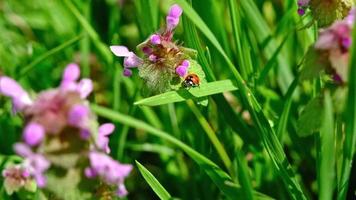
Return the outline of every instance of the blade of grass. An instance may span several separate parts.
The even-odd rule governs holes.
[[[64,43],[48,51],[37,58],[29,64],[22,68],[22,69],[19,74],[19,77],[21,77],[28,73],[37,65],[46,59],[59,52],[65,49],[74,44],[80,40],[84,37],[84,33],[80,35],[76,36]]]
[[[247,79],[248,75],[248,71],[246,70],[245,66],[247,66],[242,52],[241,37],[239,36],[241,36],[240,32],[241,32],[239,21],[240,21],[240,17],[237,12],[236,10],[237,6],[237,4],[235,0],[229,0],[229,8],[232,26],[233,29],[233,33],[235,44],[237,51],[238,60],[238,64],[240,68],[242,77],[245,79]]]
[[[320,156],[319,160],[320,166],[318,175],[321,176],[317,179],[320,180],[319,185],[319,200],[329,200],[333,199],[333,193],[335,186],[335,139],[334,122],[333,115],[332,102],[329,91],[325,92],[324,103],[325,109],[324,114],[324,118],[321,129],[320,134]]]
[[[239,151],[234,154],[236,154],[237,170],[238,179],[242,189],[243,193],[243,199],[249,200],[253,200],[254,198],[253,193],[253,189],[250,176],[248,167],[247,162],[242,152]]]
[[[141,174],[146,181],[150,186],[152,189],[161,200],[168,200],[172,198],[170,194],[168,192],[150,172],[141,164],[137,161],[135,161],[138,168]]]
[[[352,42],[351,55],[349,67],[348,90],[347,104],[344,111],[346,122],[345,120],[346,128],[345,137],[344,141],[344,145],[342,171],[340,181],[338,185],[338,200],[345,200],[347,195],[348,184],[350,177],[350,172],[352,168],[354,152],[355,152],[356,140],[356,42]],[[352,35],[352,41],[356,41],[356,28],[354,28]]]
[[[280,144],[278,139],[270,125],[268,120],[264,114],[261,107],[241,76],[231,61],[227,56],[220,45],[215,37],[206,25],[201,19],[197,13],[183,0],[176,0],[180,5],[183,9],[185,14],[195,24],[217,49],[222,55],[228,64],[230,70],[236,79],[237,85],[242,95],[244,101],[248,102],[249,109],[255,123],[259,129],[258,133],[259,133],[264,145],[276,168],[280,174],[289,192],[290,196],[294,199],[306,199],[306,198],[297,179],[296,178],[291,166],[288,161],[281,144]]]
[[[262,84],[265,80],[269,72],[274,66],[278,64],[278,60],[277,60],[280,53],[284,45],[288,38],[288,35],[287,35],[275,51],[271,57],[265,65],[262,70],[257,81],[260,84]]]
[[[268,60],[273,56],[273,52],[278,48],[276,42],[272,36],[271,31],[263,17],[259,11],[254,1],[239,1],[242,9],[244,11],[245,15],[244,15],[249,25],[255,34],[260,44],[267,43],[264,49],[264,53]],[[291,65],[289,65],[288,60],[284,59],[280,52],[277,57],[278,65],[278,81],[279,85],[283,92],[286,92],[288,88],[293,79],[293,76],[290,69],[287,67]]]
[[[223,162],[227,170],[229,171],[232,176],[233,174],[231,168],[231,161],[224,147],[220,141],[219,140],[216,134],[202,114],[193,101],[187,101],[187,103],[190,109],[198,120],[200,124],[203,128],[210,140],[213,145],[218,153],[218,154],[220,158]]]
[[[114,111],[110,109],[106,108],[93,104],[91,104],[91,109],[98,115],[109,119],[115,122],[119,122],[132,127],[147,131],[149,133],[157,137],[159,137],[173,144],[178,147],[186,153],[192,159],[205,171],[215,184],[221,191],[224,194],[230,199],[236,199],[236,197],[240,196],[242,192],[240,186],[233,182],[233,181],[229,175],[218,167],[216,164],[184,143],[169,134],[165,132],[155,128],[149,125],[144,122],[123,114]],[[272,199],[265,195],[258,192],[254,192],[255,196],[265,199]]]
[[[190,22],[184,14],[183,17],[183,22],[185,38],[186,43],[189,47],[198,51],[198,60],[202,67],[206,75],[208,82],[216,81],[216,77],[213,73],[211,66],[211,59],[209,49],[204,50],[200,41],[200,38],[194,25],[191,21]],[[218,95],[211,96],[224,111],[224,113],[219,113],[221,117],[225,119],[236,133],[239,133],[243,140],[247,142],[247,143],[251,143],[255,142],[257,144],[253,134],[253,129],[247,127],[240,115],[234,111],[234,107],[230,105],[224,96],[222,94]]]
[[[298,85],[298,77],[296,77],[289,88],[284,98],[285,100],[283,110],[279,120],[276,133],[282,144],[283,136],[284,132],[285,133],[288,121],[289,116],[290,114],[290,110],[293,98],[293,94]]]
[[[65,5],[72,13],[89,36],[92,39],[93,43],[101,55],[108,64],[110,64],[113,62],[113,58],[112,54],[109,49],[108,45],[105,45],[101,40],[98,34],[97,33],[86,19],[78,10],[71,0],[63,0],[63,1]]]
[[[190,99],[196,99],[211,95],[229,91],[237,90],[237,87],[233,84],[231,80],[224,80],[222,81],[218,81],[207,83],[195,88],[187,89],[181,89],[177,91],[172,91],[157,95],[140,100],[134,103],[134,105],[139,105],[154,106],[183,101]]]

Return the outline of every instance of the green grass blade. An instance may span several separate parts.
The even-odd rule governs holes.
[[[194,10],[183,0],[176,0],[181,6],[188,17],[202,32],[210,41],[222,55],[226,61],[230,70],[236,79],[238,88],[242,94],[241,95],[248,104],[250,112],[256,124],[260,131],[257,133],[259,133],[265,147],[285,183],[292,198],[297,199],[306,199],[306,198],[297,179],[296,178],[291,166],[288,161],[281,144],[280,144],[278,139],[270,125],[268,120],[264,114],[261,107],[254,96],[250,89],[249,89],[239,73],[220,45],[217,40],[209,29]]]
[[[262,84],[265,80],[269,72],[272,68],[278,64],[278,60],[277,59],[284,45],[287,40],[288,36],[287,35],[275,51],[271,57],[265,65],[262,70],[257,81],[260,84]]]
[[[320,159],[319,164],[320,162],[319,176],[318,180],[320,180],[319,185],[319,200],[329,200],[333,199],[333,193],[335,186],[335,134],[334,127],[333,110],[332,101],[329,92],[325,92],[324,103],[324,107],[325,109],[324,114],[324,118],[321,129],[320,134]]]
[[[200,124],[203,128],[210,140],[213,145],[218,153],[218,154],[223,162],[227,170],[231,171],[231,161],[223,145],[219,140],[216,134],[212,128],[209,123],[204,117],[203,115],[195,104],[191,101],[187,101],[187,103],[191,110],[194,114],[198,120]]]
[[[306,199],[306,198],[297,179],[296,178],[291,166],[288,161],[281,144],[280,144],[278,139],[270,125],[268,120],[264,114],[261,107],[251,91],[247,86],[245,82],[237,70],[220,45],[215,37],[206,25],[195,11],[183,0],[175,0],[180,4],[183,9],[185,14],[202,32],[210,41],[222,55],[226,61],[230,70],[236,79],[237,85],[242,95],[244,101],[248,103],[249,109],[255,123],[259,129],[259,133],[265,147],[276,167],[288,189],[289,193],[293,199]]]
[[[238,172],[238,179],[243,191],[244,197],[243,199],[249,200],[253,200],[254,198],[253,193],[253,189],[250,176],[248,167],[247,162],[244,156],[241,152],[236,152],[236,157]]]
[[[346,127],[346,131],[343,148],[344,146],[342,170],[340,181],[338,185],[338,200],[345,200],[346,198],[348,188],[348,184],[350,177],[350,173],[352,166],[356,143],[356,42],[353,42],[351,50],[351,58],[349,66],[348,91],[348,95],[347,104],[345,110]],[[354,28],[353,32],[352,41],[355,41],[356,41],[356,29]]]
[[[238,15],[237,8],[237,4],[235,0],[229,0],[229,8],[231,20],[233,31],[233,33],[235,44],[237,51],[238,63],[240,67],[241,71],[241,73],[244,79],[247,79],[248,75],[248,73],[245,67],[247,66],[244,58],[243,53],[241,42],[241,31],[239,22],[240,20],[240,16]]]
[[[20,77],[30,72],[33,68],[44,60],[57,53],[65,49],[74,44],[83,38],[85,36],[82,34],[77,36],[76,36],[64,43],[48,51],[37,58],[29,64],[22,68],[22,69],[19,74]]]
[[[246,20],[249,25],[253,31],[259,43],[262,44],[268,41],[267,45],[264,49],[264,53],[268,60],[273,56],[273,52],[275,52],[278,46],[272,35],[271,31],[267,23],[264,19],[254,1],[239,1],[242,9],[244,10]],[[277,57],[278,65],[279,66],[278,71],[278,79],[279,85],[284,93],[286,92],[289,86],[293,79],[293,76],[290,69],[288,68],[290,65],[287,59],[286,60],[280,52]]]
[[[284,99],[285,99],[283,110],[279,120],[276,133],[281,142],[282,141],[282,137],[286,130],[287,124],[288,124],[288,120],[290,113],[291,106],[293,99],[293,94],[298,85],[298,78],[295,78],[295,79],[292,83],[287,92]]]
[[[240,190],[239,186],[234,183],[229,175],[218,167],[217,165],[207,158],[182,142],[169,134],[163,131],[157,129],[149,125],[142,121],[138,120],[126,115],[121,114],[106,108],[95,105],[91,105],[92,110],[100,116],[107,118],[115,122],[120,122],[129,126],[141,129],[146,131],[151,134],[170,142],[181,149],[193,159],[208,175],[213,181],[220,190],[227,196],[233,199],[235,197],[239,195]]]
[[[108,45],[105,45],[101,40],[98,34],[97,33],[86,19],[79,11],[76,7],[72,2],[71,0],[63,0],[63,2],[66,6],[72,13],[89,36],[92,39],[93,43],[99,52],[106,62],[110,64],[113,62],[113,58],[112,54],[109,49]]]
[[[231,80],[221,80],[223,81],[219,81],[207,83],[195,88],[185,89],[181,89],[177,91],[172,91],[157,95],[140,100],[134,103],[134,105],[138,105],[155,106],[160,105],[177,102],[185,101],[189,99],[197,99],[211,95],[225,92],[237,90],[237,87],[233,84]]]
[[[141,164],[137,161],[136,160],[136,164],[141,174],[146,181],[161,200],[167,200],[171,199],[171,196],[167,191],[151,173]]]

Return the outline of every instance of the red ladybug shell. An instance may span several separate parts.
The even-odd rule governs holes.
[[[186,88],[194,87],[198,87],[200,85],[200,81],[199,77],[195,74],[188,74],[185,78],[183,82],[182,81],[182,86]]]

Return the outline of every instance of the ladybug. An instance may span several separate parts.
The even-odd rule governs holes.
[[[197,87],[200,85],[200,81],[199,77],[195,74],[188,74],[185,78],[183,82],[182,83],[182,87],[186,88]]]

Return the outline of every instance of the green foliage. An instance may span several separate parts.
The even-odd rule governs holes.
[[[297,125],[297,132],[300,137],[303,137],[308,136],[320,130],[321,125],[323,120],[324,110],[324,106],[322,98],[318,96],[313,99],[306,105],[301,114],[298,120]]]
[[[329,16],[317,17],[319,24],[315,24],[315,14],[320,15],[322,1],[315,1],[314,10],[303,17],[298,16],[296,1],[229,0],[225,1],[163,0],[105,1],[55,0],[51,1],[33,0],[0,0],[0,74],[10,76],[19,81],[32,97],[38,91],[58,86],[64,65],[73,62],[79,63],[84,76],[93,79],[94,91],[90,97],[91,107],[98,115],[99,123],[112,122],[117,126],[110,138],[111,155],[120,162],[134,164],[137,159],[136,167],[125,182],[129,193],[127,199],[169,199],[223,199],[351,199],[356,138],[356,42],[350,49],[350,66],[348,83],[336,86],[325,71],[329,69],[327,56],[313,48],[319,32],[318,25],[323,26],[345,14],[343,9],[326,8]],[[181,88],[182,77],[167,85],[174,90],[149,97],[141,95],[145,85],[135,68],[131,78],[122,77],[122,59],[114,56],[109,49],[109,45],[124,45],[133,50],[153,33],[164,26],[168,9],[175,2],[183,8],[183,14],[173,36],[190,59],[189,73],[196,73],[201,79],[201,86],[193,88]],[[47,172],[48,188],[34,192],[22,191],[8,196],[0,179],[0,199],[51,199],[54,195],[63,199],[93,199],[92,192],[97,190],[97,179],[87,179],[75,163],[84,162],[77,153],[70,155],[64,150],[55,151],[58,144],[53,143],[50,158],[57,165],[70,170],[67,174]],[[12,144],[21,140],[23,116],[11,114],[11,101],[0,95],[0,170],[10,163],[18,163],[22,160],[13,153]],[[71,148],[83,149],[84,143],[72,144]],[[356,30],[353,37],[356,41]]]
[[[171,196],[166,190],[152,174],[142,165],[137,161],[136,160],[136,164],[141,174],[154,191],[159,197],[162,200],[167,200],[171,199]]]

